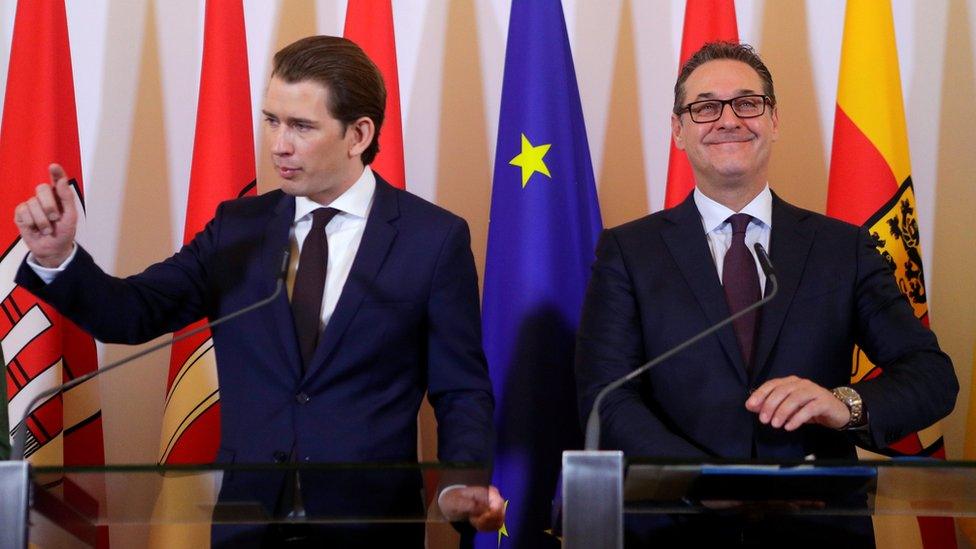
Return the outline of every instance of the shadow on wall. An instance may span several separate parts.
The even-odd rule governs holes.
[[[804,5],[791,2],[768,1],[764,3],[761,38],[758,46],[763,59],[773,75],[780,119],[779,138],[773,149],[768,176],[771,187],[784,199],[798,206],[818,212],[824,212],[826,204],[828,173],[828,163],[820,127],[809,46],[811,38],[808,31],[807,14]]]
[[[634,20],[629,1],[623,1],[612,79],[609,110],[607,116],[607,128],[602,163],[597,176],[600,207],[605,227],[612,227],[640,217],[648,213],[647,185],[644,164],[640,113],[642,109],[639,87],[634,32]]]
[[[264,79],[265,83],[269,79],[274,64],[270,61],[277,51],[297,40],[304,37],[318,34],[316,27],[316,0],[288,0],[279,3],[278,20],[273,49],[268,52],[269,61],[267,65],[267,74]],[[259,143],[256,160],[257,170],[258,193],[262,194],[280,187],[271,159],[262,124],[258,124],[258,130],[255,136]]]
[[[559,475],[563,449],[581,448],[583,443],[574,373],[573,369],[576,331],[567,321],[565,314],[559,307],[540,303],[537,308],[525,317],[518,329],[519,336],[513,351],[501,399],[495,406],[507,416],[501,419],[500,424],[508,427],[498,431],[499,446],[508,448],[509,472],[518,459],[527,480],[520,507],[507,509],[506,522],[520,528],[517,538],[510,539],[517,548],[548,548],[560,545],[546,531],[551,525],[551,507]],[[510,403],[544,403],[528,412]]]

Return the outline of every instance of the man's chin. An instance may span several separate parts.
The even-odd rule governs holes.
[[[276,177],[276,179],[280,189],[285,193],[292,196],[302,196],[304,193],[304,188],[294,181],[280,177]]]
[[[721,162],[714,165],[714,172],[722,178],[731,179],[740,179],[749,174],[751,170],[751,166],[741,162],[736,162]]]

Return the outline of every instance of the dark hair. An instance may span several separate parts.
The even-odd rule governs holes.
[[[272,77],[277,77],[289,83],[293,83],[310,80],[324,85],[328,92],[328,109],[331,115],[344,124],[344,129],[361,117],[369,117],[373,122],[376,130],[372,142],[362,153],[361,158],[364,164],[371,164],[379,150],[379,136],[384,119],[386,91],[381,72],[357,44],[345,38],[329,36],[311,36],[299,40],[278,51],[274,56]]]
[[[685,99],[684,84],[694,70],[708,61],[727,59],[743,62],[756,71],[763,83],[763,93],[768,96],[771,106],[776,104],[772,75],[751,45],[725,41],[708,42],[690,57],[681,68],[674,87],[674,101],[673,112],[680,115]]]

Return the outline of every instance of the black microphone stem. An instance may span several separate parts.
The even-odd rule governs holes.
[[[61,392],[65,392],[93,378],[165,347],[171,346],[178,342],[270,303],[278,297],[283,290],[290,254],[286,248],[283,258],[281,267],[274,292],[268,297],[206,324],[128,356],[57,386],[43,391],[34,396],[28,403],[19,429],[14,433],[13,443],[10,455],[12,459],[20,460],[25,459],[24,453],[26,441],[26,420],[38,402]]]

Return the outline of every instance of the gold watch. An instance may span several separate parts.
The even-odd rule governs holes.
[[[850,413],[850,418],[847,424],[838,430],[847,430],[853,428],[862,426],[865,422],[864,409],[862,398],[854,389],[848,386],[843,386],[832,389],[832,394],[846,406]]]

